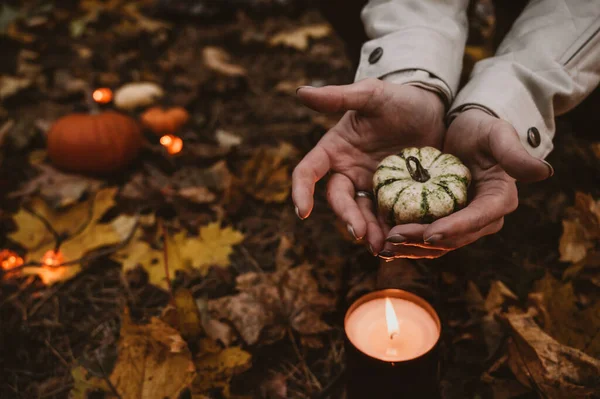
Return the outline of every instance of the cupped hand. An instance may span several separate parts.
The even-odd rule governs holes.
[[[471,243],[484,236],[496,233],[502,228],[505,216],[515,210],[518,205],[518,195],[515,180],[526,182],[541,181],[553,175],[553,168],[546,162],[533,157],[526,151],[512,125],[476,108],[459,114],[450,125],[446,134],[443,151],[458,156],[471,171],[472,179],[470,201],[466,208],[427,225],[413,224],[395,226],[388,234],[387,243],[381,255],[389,255],[386,257],[434,258]]]
[[[373,79],[367,79],[347,86],[328,86],[320,88],[302,87],[298,89],[297,96],[307,106],[319,112],[334,112],[347,111],[338,123],[326,133],[312,150],[302,159],[293,172],[292,195],[298,216],[303,219],[309,216],[313,208],[315,183],[331,171],[327,192],[329,204],[338,217],[344,221],[356,239],[367,239],[372,253],[377,254],[385,243],[385,234],[388,228],[376,217],[372,201],[367,198],[355,198],[357,190],[372,192],[373,175],[378,164],[386,156],[397,153],[403,148],[413,146],[429,146],[440,148],[445,130],[443,121],[444,106],[440,98],[432,92],[413,86],[396,84]]]

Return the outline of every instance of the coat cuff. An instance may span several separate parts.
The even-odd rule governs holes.
[[[365,43],[362,48],[359,66],[356,73],[355,82],[367,78],[381,78],[392,73],[405,70],[422,70],[427,72],[433,77],[442,81],[450,97],[450,103],[458,87],[462,63],[463,49],[456,48],[456,41],[451,39],[436,31],[423,27],[415,27],[400,30]]]
[[[391,73],[382,77],[384,81],[403,85],[405,84],[415,86],[436,93],[442,100],[445,106],[445,109],[448,110],[450,105],[452,96],[449,87],[440,79],[432,75],[428,71],[410,69],[412,70],[405,70]]]
[[[467,84],[460,91],[451,107],[448,117],[448,122],[452,121],[459,113],[472,108],[478,108],[510,123],[516,130],[525,149],[533,156],[542,160],[553,150],[554,122],[553,115],[543,116],[535,102],[534,93],[520,80],[515,72],[498,65],[483,70],[479,73],[472,76]]]

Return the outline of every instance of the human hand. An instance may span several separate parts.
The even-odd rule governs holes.
[[[387,156],[399,152],[402,148],[414,146],[418,147],[429,146],[440,148],[445,130],[443,119],[445,110],[442,101],[435,93],[413,86],[395,84],[374,79],[367,79],[353,84],[342,86],[328,86],[320,88],[302,87],[298,89],[297,94],[300,100],[309,107],[320,112],[332,112],[347,111],[338,123],[326,133],[312,150],[306,155],[293,172],[292,196],[298,216],[303,220],[309,216],[313,208],[315,183],[328,173],[332,172],[327,189],[327,198],[332,209],[347,225],[350,232],[357,239],[365,238],[369,243],[371,251],[375,254],[383,247],[385,238],[384,225],[375,215],[373,202],[367,198],[354,198],[357,190],[372,192],[373,175],[380,161]]]
[[[503,227],[504,217],[518,207],[518,196],[515,180],[526,182],[540,181],[552,176],[553,170],[549,163],[530,156],[521,143],[516,131],[509,123],[478,109],[472,109],[461,113],[451,124],[447,131],[443,151],[457,156],[470,169],[472,176],[471,199],[466,208],[429,224],[407,224],[393,227],[388,234],[387,243],[380,256],[387,255],[387,258],[403,257],[410,258],[436,258],[450,251],[471,243],[484,236],[498,232]]]

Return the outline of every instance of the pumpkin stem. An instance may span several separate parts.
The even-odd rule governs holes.
[[[422,166],[420,162],[417,158],[413,156],[406,157],[406,164],[408,171],[410,174],[412,179],[422,183],[427,181],[430,179],[430,175],[426,169]]]

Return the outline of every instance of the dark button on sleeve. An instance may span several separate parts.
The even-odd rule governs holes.
[[[368,60],[370,64],[373,64],[379,61],[383,54],[383,49],[380,47],[378,47],[374,49],[369,56]]]
[[[539,131],[536,127],[530,127],[527,132],[527,140],[530,145],[534,148],[536,148],[540,145],[541,141],[541,137]]]

